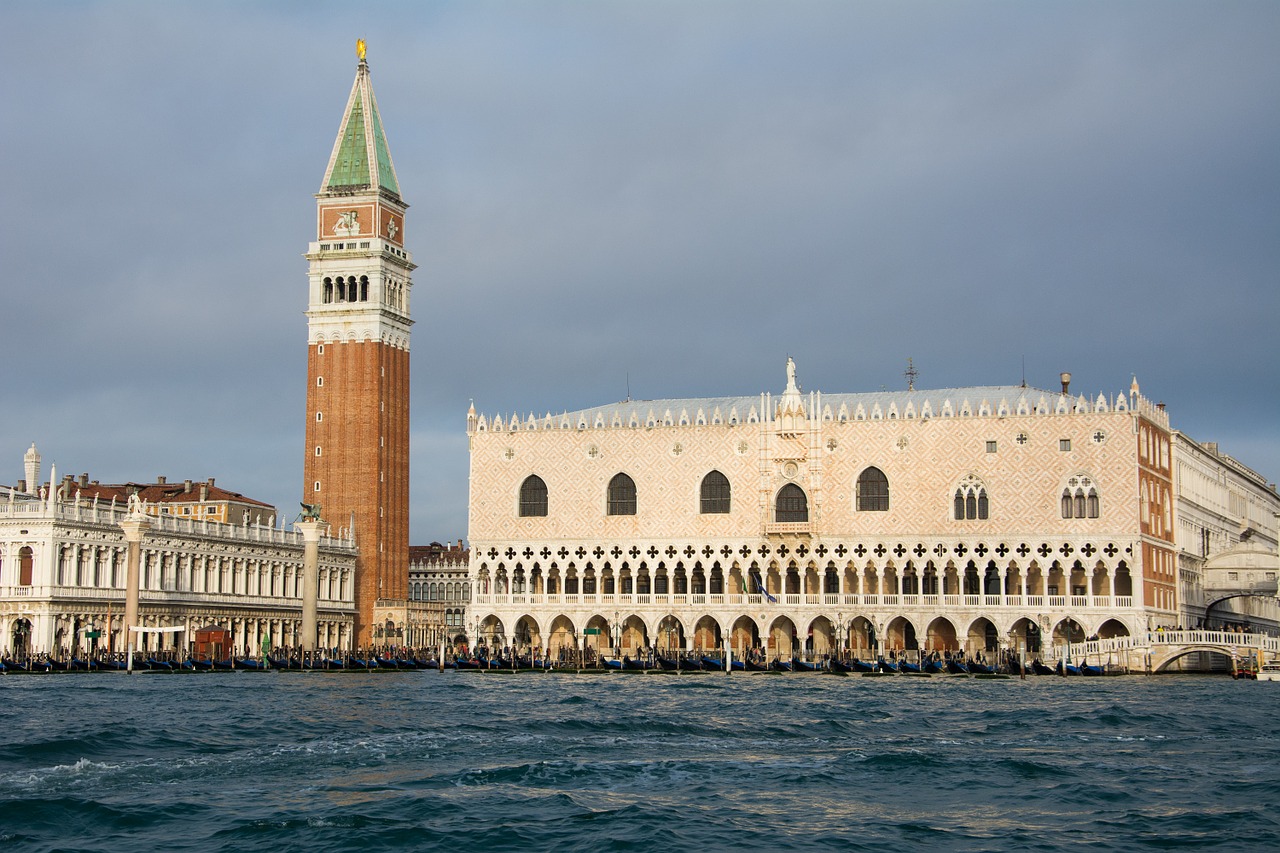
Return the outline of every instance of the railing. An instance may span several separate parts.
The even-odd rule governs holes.
[[[1190,630],[1186,631],[1153,631],[1131,636],[1119,637],[1069,644],[1071,657],[1081,656],[1104,655],[1116,652],[1185,646],[1210,646],[1233,649],[1258,649],[1273,653],[1280,653],[1280,638],[1266,634],[1219,631]]]
[[[212,605],[222,607],[249,606],[294,609],[301,608],[301,596],[249,594],[226,592],[199,592],[184,590],[161,590],[142,588],[139,597],[142,604]],[[109,602],[124,602],[127,591],[122,587],[99,587],[64,585],[43,585],[39,586],[0,586],[0,600],[10,597],[22,597],[42,599],[84,601],[105,604]],[[322,607],[353,608],[353,602],[331,599],[321,595],[317,600]]]
[[[994,595],[990,594],[798,594],[773,594],[777,604],[792,607],[821,608],[841,607],[858,608],[888,607],[956,610],[1004,608],[1075,611],[1086,610],[1124,610],[1134,608],[1133,596]],[[767,602],[765,595],[736,593],[714,594],[701,593],[685,594],[617,593],[572,594],[498,593],[474,592],[472,601],[479,605],[547,605],[666,608],[692,606],[756,606]]]
[[[226,524],[214,521],[162,514],[148,514],[152,533],[199,535],[244,542],[255,542],[303,547],[304,541],[300,532],[261,524]],[[128,518],[130,512],[126,507],[113,503],[96,504],[84,502],[62,501],[50,507],[46,501],[7,501],[0,497],[0,518],[59,521],[97,524],[115,527]],[[355,550],[355,543],[349,539],[321,536],[320,541],[322,549],[336,549]]]

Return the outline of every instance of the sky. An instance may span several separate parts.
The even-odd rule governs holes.
[[[35,441],[48,468],[107,482],[207,479],[296,514],[305,454],[307,243],[314,238],[315,200],[356,70],[355,39],[366,39],[372,79],[408,212],[404,234],[414,257],[411,430],[411,543],[466,539],[468,479],[466,413],[544,415],[622,400],[780,393],[790,355],[803,388],[831,393],[902,389],[909,357],[924,388],[1029,383],[1050,390],[1068,370],[1076,393],[1116,395],[1136,376],[1146,397],[1167,403],[1172,425],[1275,480],[1280,478],[1280,287],[1280,4],[1272,2],[735,2],[54,3],[0,2],[0,41],[9,70],[0,93],[0,267],[5,278],[0,484],[22,479],[22,453]]]

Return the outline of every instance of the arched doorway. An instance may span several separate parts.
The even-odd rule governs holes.
[[[770,628],[769,641],[769,651],[772,656],[784,660],[790,660],[792,656],[798,652],[798,647],[795,624],[787,616],[780,616],[775,619]]]
[[[859,616],[851,621],[849,635],[849,642],[851,651],[854,657],[859,658],[874,656],[878,644],[874,625],[865,617]]]
[[[810,623],[807,631],[806,648],[806,654],[813,660],[820,660],[832,654],[836,648],[835,630],[830,620],[824,616],[819,616]]]
[[[985,655],[990,656],[995,655],[999,649],[999,637],[995,624],[985,617],[979,617],[970,626],[967,633],[966,651],[975,658],[980,659]]]
[[[638,615],[631,615],[622,621],[621,642],[621,651],[624,656],[635,657],[640,649],[649,647],[651,645],[646,624]]]
[[[926,635],[926,650],[932,652],[950,652],[959,650],[959,644],[955,627],[952,622],[945,617],[937,617],[928,624]]]
[[[686,647],[684,627],[680,620],[672,615],[666,615],[659,623],[658,627],[657,646],[664,655],[670,656],[683,652]]]
[[[513,636],[513,643],[517,649],[523,652],[542,645],[541,636],[537,622],[530,616],[526,615],[521,617],[516,623]]]
[[[886,649],[897,652],[919,649],[914,625],[904,617],[900,616],[894,618],[886,627]]]
[[[11,634],[12,641],[10,645],[15,657],[26,658],[31,654],[31,645],[32,625],[29,619],[22,618],[15,620]]]
[[[1098,629],[1096,634],[1099,639],[1110,639],[1130,636],[1130,632],[1127,626],[1118,620],[1114,619],[1107,619]]]
[[[748,616],[742,616],[735,621],[731,629],[731,642],[735,655],[740,659],[747,657],[754,650],[762,654],[758,629],[756,622]]]
[[[1028,617],[1024,617],[1017,620],[1011,628],[1010,633],[1011,642],[1018,653],[1020,657],[1031,656],[1038,656],[1041,650],[1042,642],[1040,627],[1036,621]]]
[[[712,616],[703,616],[696,622],[694,630],[694,648],[699,651],[718,649],[722,647],[721,629],[719,624]]]
[[[575,626],[566,616],[560,615],[553,619],[548,634],[547,647],[553,657],[562,660],[567,660],[569,655],[576,653],[577,634]]]

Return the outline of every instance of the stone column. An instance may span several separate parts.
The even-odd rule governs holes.
[[[125,614],[123,623],[124,639],[128,654],[128,666],[131,670],[135,638],[132,628],[139,624],[140,569],[142,540],[153,525],[151,520],[144,513],[136,512],[129,515],[120,525],[128,544],[127,557]]]
[[[319,580],[318,558],[319,552],[319,541],[322,530],[327,526],[325,522],[317,521],[299,521],[293,526],[302,534],[304,541],[304,555],[302,601],[302,628],[300,642],[303,651],[314,651],[317,647],[317,607]]]

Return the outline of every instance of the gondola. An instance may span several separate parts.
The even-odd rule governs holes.
[[[904,674],[913,674],[915,675],[922,674],[923,671],[920,665],[907,661],[900,661],[898,665],[899,667],[899,671]]]
[[[922,668],[922,671],[927,674],[940,674],[945,673],[946,669],[942,661],[935,659],[925,662]]]
[[[175,668],[171,662],[167,661],[163,661],[153,658],[148,658],[145,662],[145,668],[152,671],[172,673]]]
[[[765,672],[769,671],[769,666],[765,663],[759,661],[747,659],[744,663],[744,671],[749,672]]]
[[[1103,667],[1096,665],[1082,664],[1079,668],[1081,674],[1085,676],[1101,676],[1105,674]]]
[[[703,655],[699,660],[702,671],[715,672],[722,672],[726,669],[723,659],[719,658],[711,657]]]
[[[969,670],[965,664],[955,660],[948,659],[945,664],[947,673],[957,675],[965,675],[969,674]]]
[[[1063,675],[1064,667],[1065,665],[1065,674],[1069,676],[1076,676],[1081,674],[1079,669],[1077,666],[1059,661],[1056,668],[1056,675]]]
[[[886,660],[882,658],[877,663],[877,670],[883,673],[891,673],[895,674],[899,671],[898,666],[895,662]]]
[[[808,662],[793,656],[791,663],[793,672],[818,672],[822,670],[822,666],[820,664]]]
[[[664,671],[678,671],[680,668],[680,660],[677,658],[670,658],[659,654],[655,654],[655,659],[660,669]]]
[[[1036,675],[1056,675],[1055,669],[1045,664],[1040,659],[1034,659],[1031,665],[1032,672]]]
[[[235,668],[248,671],[264,671],[269,667],[261,661],[253,658],[244,658],[242,659],[236,659],[234,663]]]
[[[769,668],[774,671],[789,672],[793,671],[792,666],[790,662],[775,658],[769,665]]]
[[[966,663],[969,673],[976,674],[995,674],[995,669],[994,667],[975,661],[971,660]]]

